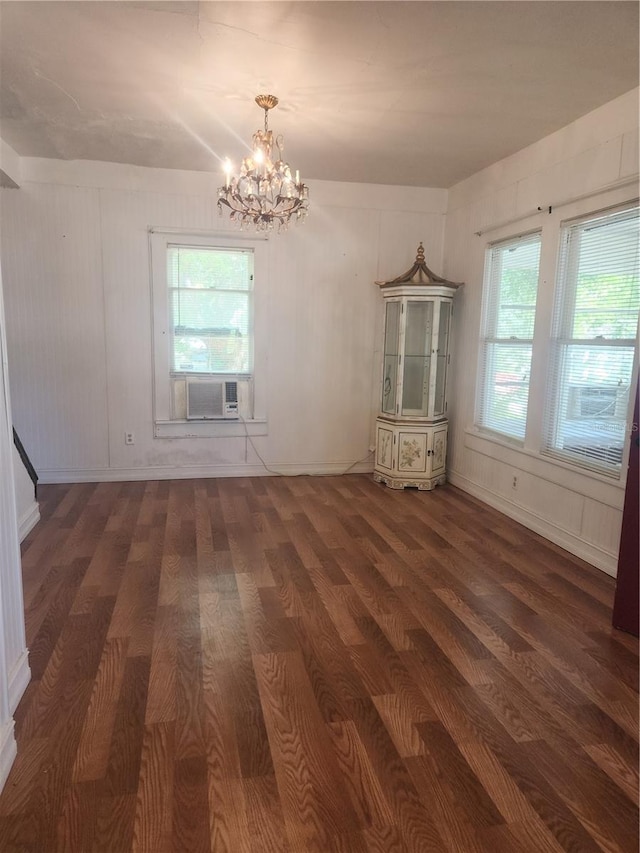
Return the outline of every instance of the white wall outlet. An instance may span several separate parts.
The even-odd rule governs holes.
[[[135,437],[134,433],[129,431],[125,431],[124,438],[126,446],[127,445],[134,445],[135,443]]]

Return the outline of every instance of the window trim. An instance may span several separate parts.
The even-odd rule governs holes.
[[[637,181],[627,179],[622,184],[597,188],[561,205],[530,214],[526,218],[516,217],[495,227],[476,233],[478,237],[491,233],[493,238],[489,241],[479,239],[475,249],[473,264],[476,282],[480,285],[483,280],[487,244],[539,230],[543,231],[537,312],[534,334],[534,351],[529,394],[537,404],[529,407],[524,445],[511,441],[505,436],[480,428],[475,421],[479,359],[476,364],[475,398],[470,406],[465,408],[467,425],[463,429],[465,445],[477,450],[483,446],[490,448],[498,445],[509,452],[509,465],[527,471],[532,458],[545,465],[546,479],[564,487],[569,476],[584,478],[581,494],[587,483],[597,484],[597,488],[609,486],[623,494],[629,455],[630,445],[628,434],[623,450],[621,478],[613,476],[543,453],[543,413],[546,400],[549,353],[548,346],[553,316],[554,286],[560,242],[560,223],[573,219],[581,219],[615,207],[630,206],[638,202]],[[635,370],[632,381],[634,388],[640,378],[640,337],[636,342]],[[630,395],[628,418],[630,423],[633,411],[633,402]],[[482,327],[478,324],[476,334],[480,345],[480,331]]]
[[[486,243],[483,258],[483,286],[478,355],[478,368],[476,385],[473,428],[476,433],[494,437],[516,448],[523,448],[527,440],[529,409],[528,403],[533,373],[534,346],[538,316],[538,296],[540,288],[543,244],[543,228],[537,227],[496,239]],[[497,329],[497,309],[499,305],[499,290],[490,286],[492,275],[492,255],[496,248],[514,246],[537,235],[540,249],[536,295],[536,303],[533,307],[534,315],[534,323],[531,338],[498,338],[496,333]],[[492,344],[511,346],[529,346],[531,354],[531,367],[527,384],[529,391],[527,402],[527,415],[525,419],[525,432],[523,437],[503,432],[483,422],[487,405],[490,398],[487,388],[489,358],[486,353],[487,347]]]
[[[250,434],[267,434],[267,322],[269,259],[269,242],[267,236],[234,234],[152,227],[148,229],[151,300],[152,395],[154,438],[180,438],[245,436],[248,429]],[[253,369],[251,373],[224,374],[173,372],[170,346],[171,334],[170,326],[169,285],[167,277],[167,247],[181,245],[197,247],[253,250]],[[252,392],[239,421],[215,421],[195,422],[172,417],[172,386],[175,381],[187,378],[218,378],[249,380]]]
[[[553,437],[557,430],[560,416],[559,405],[562,385],[560,363],[566,350],[571,346],[582,346],[632,349],[633,353],[630,380],[630,391],[625,422],[629,424],[635,395],[633,391],[638,381],[638,365],[640,326],[640,316],[637,324],[635,338],[600,338],[578,339],[569,336],[574,317],[577,292],[576,266],[579,262],[579,252],[568,258],[568,244],[571,228],[617,212],[623,213],[638,207],[639,199],[628,199],[576,214],[557,218],[557,245],[556,249],[554,285],[551,297],[551,325],[546,343],[548,352],[544,390],[544,410],[541,417],[541,427],[539,437],[539,453],[541,458],[615,481],[624,481],[626,472],[629,448],[628,434],[623,444],[620,466],[613,466],[591,461],[587,456],[581,457],[552,446]]]

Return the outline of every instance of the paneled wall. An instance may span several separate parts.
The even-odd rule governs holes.
[[[28,472],[23,463],[15,447],[13,447],[13,455],[14,478],[19,538],[21,543],[40,518],[39,506],[35,496],[35,489]]]
[[[548,334],[555,281],[554,263],[559,221],[638,197],[638,90],[613,101],[554,134],[471,177],[450,189],[446,233],[445,258],[448,276],[467,283],[457,298],[455,370],[451,411],[450,480],[608,572],[615,575],[625,480],[616,481],[553,462],[539,455],[539,444],[522,449],[490,439],[473,429],[485,250],[490,241],[540,228],[543,232],[543,264],[548,272],[541,281],[538,299],[544,307],[544,328],[536,329],[543,337]],[[529,406],[541,411],[545,401],[545,386],[530,388]]]
[[[30,678],[25,637],[21,570],[12,458],[11,408],[8,381],[5,339],[6,328],[3,308],[2,281],[0,276],[0,790],[4,783],[16,753],[16,747],[12,715]]]
[[[267,436],[247,437],[154,439],[153,422],[151,318],[148,231],[150,227],[221,233],[230,227],[217,213],[214,176],[200,173],[170,172],[114,165],[22,159],[22,188],[3,191],[1,215],[11,382],[15,422],[42,482],[179,476],[259,474],[265,472],[253,446],[272,469],[287,472],[339,472],[357,462],[355,470],[371,469],[372,424],[377,408],[381,296],[373,281],[397,275],[412,265],[419,241],[423,241],[431,268],[442,270],[446,191],[319,182],[311,182],[311,211],[305,224],[269,239],[269,280],[255,282],[267,304]],[[135,432],[135,446],[125,446],[124,431]]]

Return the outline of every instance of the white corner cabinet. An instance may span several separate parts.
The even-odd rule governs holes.
[[[446,481],[447,421],[447,381],[450,363],[450,334],[454,296],[461,284],[448,281],[436,275],[426,266],[423,247],[420,243],[414,266],[405,273],[392,281],[378,282],[384,301],[384,321],[380,412],[376,420],[374,479],[398,490],[409,486],[428,491]]]

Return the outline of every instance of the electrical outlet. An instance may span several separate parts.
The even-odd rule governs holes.
[[[135,436],[133,432],[125,431],[124,438],[126,446],[127,445],[134,445],[135,443]]]
[[[517,490],[518,484],[518,478],[514,474],[512,484],[512,489]]]

